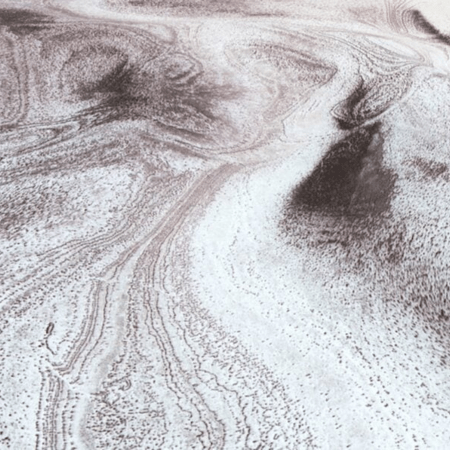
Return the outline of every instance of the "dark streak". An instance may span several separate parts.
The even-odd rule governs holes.
[[[450,45],[450,37],[440,32],[436,27],[426,20],[426,19],[421,12],[417,10],[410,11],[410,13],[416,26],[421,30],[433,36],[436,40],[445,44]]]
[[[368,87],[364,83],[361,78],[356,87],[349,97],[341,104],[338,112],[336,112],[336,120],[339,126],[343,130],[349,130],[355,127],[360,125],[364,122],[365,118],[361,117],[357,114],[357,107],[363,100],[367,95],[369,91]]]
[[[49,336],[51,335],[54,329],[54,323],[52,322],[50,322],[47,327],[46,331],[46,335]]]
[[[49,24],[55,21],[49,16],[32,11],[19,9],[0,9],[0,25],[5,25],[9,27],[12,32],[18,35],[26,35],[45,28],[45,24]]]
[[[358,79],[351,94],[343,101],[337,104],[331,111],[341,130],[350,130],[363,125],[370,120],[377,118],[400,100],[406,93],[409,88],[410,82],[410,76],[408,67],[388,73],[378,73],[370,74],[365,80],[361,75]]]
[[[0,9],[0,19],[3,25],[9,25],[27,24],[40,23],[49,23],[53,22],[53,19],[46,15],[33,11],[17,9]]]
[[[293,203],[298,207],[329,214],[358,215],[376,214],[388,210],[395,178],[391,171],[383,167],[382,160],[382,148],[383,142],[380,132],[380,123],[373,125],[354,132],[348,137],[333,146],[307,179],[296,188],[293,198]]]

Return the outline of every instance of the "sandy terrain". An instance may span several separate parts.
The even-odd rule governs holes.
[[[440,1],[248,1],[119,0],[0,2],[0,26],[0,353],[0,450],[150,450],[447,449],[450,441],[450,280],[449,208],[450,188],[450,6]]]

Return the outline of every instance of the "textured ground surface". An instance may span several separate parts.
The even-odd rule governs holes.
[[[450,441],[450,167],[450,9],[440,1],[376,1],[174,0],[51,0],[0,4],[0,450],[156,450],[447,449]]]

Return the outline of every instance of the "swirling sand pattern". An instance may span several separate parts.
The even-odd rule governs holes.
[[[450,196],[449,145],[450,97],[449,34],[430,7],[418,2],[304,1],[301,6],[287,1],[123,1],[54,1],[2,3],[0,11],[0,286],[0,448],[19,450],[135,449],[139,450],[417,449],[445,449],[450,441],[449,282],[450,257],[448,200]]]

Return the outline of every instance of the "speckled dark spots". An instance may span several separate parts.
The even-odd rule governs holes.
[[[95,117],[93,124],[97,124],[121,120],[138,119],[150,119],[171,133],[182,134],[198,140],[207,140],[224,125],[214,110],[217,104],[232,98],[235,94],[229,85],[219,86],[206,76],[200,63],[187,55],[168,50],[161,57],[157,51],[155,55],[142,54],[141,58],[131,57],[125,52],[103,44],[85,46],[72,52],[64,67],[64,88],[74,103],[80,100],[89,100],[95,103],[81,112],[83,116]],[[90,74],[87,80],[86,73]]]
[[[413,167],[419,170],[423,178],[427,180],[439,180],[449,181],[449,172],[448,167],[445,163],[424,159],[426,158],[417,157],[408,162]]]

